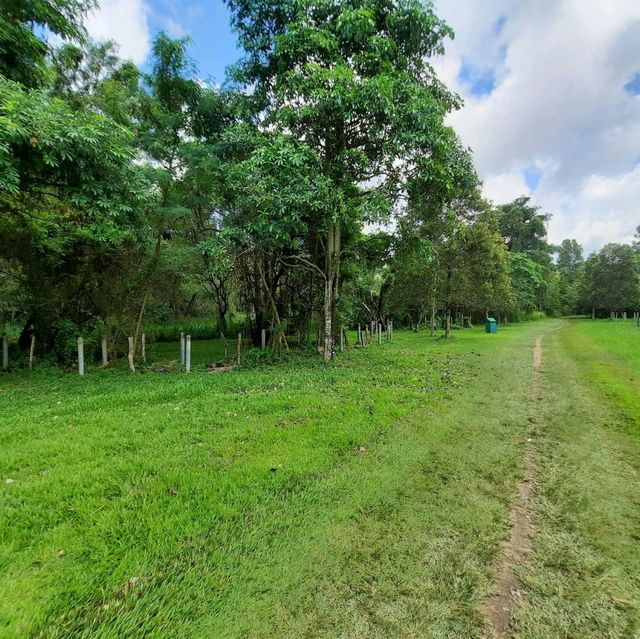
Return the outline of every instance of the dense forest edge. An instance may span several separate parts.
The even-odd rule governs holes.
[[[113,42],[91,42],[81,24],[95,4],[90,0],[44,0],[3,6],[0,24],[0,317],[7,350],[3,363],[25,367],[35,352],[39,362],[75,365],[78,337],[83,337],[88,360],[100,361],[100,344],[106,339],[111,360],[139,350],[143,334],[153,342],[176,340],[182,331],[197,339],[235,339],[238,333],[256,347],[265,339],[276,353],[295,347],[319,352],[327,362],[335,358],[347,329],[384,326],[443,332],[444,337],[493,315],[500,322],[582,313],[594,317],[631,317],[640,307],[640,230],[632,244],[610,244],[585,258],[575,238],[553,245],[546,238],[549,215],[524,196],[503,205],[484,200],[471,154],[447,122],[447,115],[461,106],[461,100],[438,79],[431,64],[454,34],[426,2],[372,0],[335,3],[309,0],[227,0],[243,54],[221,87],[202,81],[189,54],[189,41],[158,33],[147,70],[119,58]]]

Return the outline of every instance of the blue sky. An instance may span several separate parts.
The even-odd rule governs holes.
[[[191,38],[190,53],[196,63],[198,74],[202,79],[220,84],[225,80],[225,68],[241,57],[236,45],[236,34],[232,32],[230,25],[230,14],[224,3],[217,0],[185,2],[178,2],[170,0],[150,0],[146,3],[149,8],[148,15],[149,27],[152,35],[163,29],[173,37],[187,35]]]
[[[472,149],[485,196],[498,205],[525,194],[552,217],[549,226],[550,241],[558,243],[565,238],[576,238],[589,251],[613,241],[629,241],[640,222],[640,0],[552,0],[434,0],[437,12],[456,32],[455,40],[447,43],[445,55],[433,62],[441,79],[464,98],[465,106],[449,118],[465,145]],[[218,84],[224,83],[226,67],[240,58],[226,5],[220,0],[101,0],[101,8],[85,21],[93,39],[112,39],[119,43],[121,55],[145,67],[153,37],[162,29],[174,37],[188,35],[191,39],[190,53],[196,64],[200,78]]]

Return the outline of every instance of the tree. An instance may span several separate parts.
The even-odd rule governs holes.
[[[389,196],[415,167],[418,158],[426,157],[438,140],[446,113],[460,104],[458,99],[446,90],[435,76],[427,58],[442,52],[444,39],[453,33],[433,12],[431,5],[414,0],[359,0],[348,3],[333,3],[305,0],[256,1],[252,0],[228,0],[246,57],[236,68],[235,79],[253,89],[256,107],[262,116],[264,125],[290,134],[310,148],[320,160],[322,176],[330,181],[337,205],[322,219],[314,230],[322,238],[324,257],[324,359],[335,357],[335,319],[344,235],[359,227],[365,217],[389,212]]]
[[[191,77],[193,66],[186,52],[188,40],[184,38],[173,40],[161,32],[155,39],[152,49],[152,71],[144,77],[144,90],[141,94],[140,112],[136,114],[139,144],[149,162],[147,166],[147,174],[154,185],[157,198],[148,216],[153,237],[153,247],[146,262],[140,270],[142,282],[142,291],[133,338],[134,351],[139,336],[146,307],[160,263],[163,240],[170,236],[173,227],[180,218],[189,215],[189,211],[183,206],[180,197],[176,197],[176,188],[185,170],[181,152],[186,137],[191,134],[194,111],[201,93],[199,84]]]
[[[531,205],[529,197],[520,197],[509,203],[496,207],[501,232],[510,252],[522,253],[540,264],[547,266],[551,263],[550,254],[552,250],[546,239],[547,234],[546,225],[551,216],[539,213],[539,207]]]
[[[582,246],[574,239],[564,239],[556,251],[558,256],[556,264],[557,270],[571,283],[575,282],[579,277],[581,268],[584,262]]]
[[[145,234],[145,223],[142,211],[147,201],[148,185],[134,159],[133,139],[131,133],[106,117],[87,110],[76,111],[63,102],[39,90],[26,91],[16,83],[0,78],[0,117],[4,124],[0,131],[0,206],[3,212],[0,222],[0,242],[3,256],[20,266],[21,284],[31,293],[25,331],[36,325],[43,339],[52,338],[56,319],[68,300],[73,299],[72,309],[77,306],[97,272],[89,265],[98,263],[108,253],[127,243],[135,242]]]
[[[405,224],[401,224],[400,231],[396,240],[392,267],[393,277],[389,303],[392,316],[401,322],[407,320],[417,331],[424,320],[431,311],[435,314],[438,302],[437,273],[437,259],[432,242],[421,236]],[[431,324],[433,330],[433,316]]]
[[[593,254],[587,259],[580,289],[582,304],[596,312],[605,313],[628,310],[637,308],[640,300],[639,277],[639,270],[632,246],[612,243],[602,248],[600,252]]]
[[[286,269],[294,263],[316,271],[325,278],[323,271],[300,250],[312,224],[328,215],[328,211],[340,205],[329,181],[322,172],[320,160],[307,146],[285,135],[264,135],[254,150],[245,160],[231,164],[224,178],[236,210],[236,217],[231,223],[236,230],[235,235],[243,253],[252,258],[252,279],[257,280],[257,289],[265,294],[274,334],[275,346],[286,346],[284,327],[278,306],[276,289]]]
[[[509,253],[510,259],[511,280],[516,300],[516,305],[517,313],[526,315],[541,308],[541,300],[546,286],[545,271],[544,267],[524,253],[516,252]]]
[[[392,234],[383,231],[372,233],[362,233],[351,245],[349,261],[344,264],[342,275],[343,285],[339,309],[342,319],[346,319],[353,324],[358,323],[365,325],[384,323],[389,311],[392,307],[396,318],[401,306],[394,305],[398,300],[388,300],[398,273],[395,265],[398,259],[393,257],[395,239]],[[407,300],[402,300],[402,307],[406,304]]]
[[[20,83],[28,88],[41,87],[45,82],[47,76],[45,58],[49,47],[45,41],[36,35],[36,30],[47,30],[63,39],[80,41],[84,39],[85,33],[82,23],[82,17],[91,9],[96,6],[95,0],[1,0],[0,5],[0,75]]]
[[[89,108],[110,117],[120,124],[132,128],[136,127],[142,100],[140,85],[142,74],[133,63],[120,60],[117,55],[116,45],[112,42],[97,43],[88,41],[79,44],[66,43],[50,53],[50,65],[51,85],[49,90],[51,94],[62,99],[69,105],[76,109]]]
[[[470,311],[487,315],[491,313],[506,313],[515,306],[515,297],[511,281],[509,255],[501,236],[495,215],[491,210],[481,214],[469,229],[466,240],[463,259],[470,276],[470,285],[465,306]]]
[[[558,304],[561,312],[568,314],[576,312],[578,304],[578,285],[581,274],[584,267],[584,260],[581,246],[575,239],[565,239],[556,250],[557,255],[555,284],[554,289],[557,289],[559,300]]]

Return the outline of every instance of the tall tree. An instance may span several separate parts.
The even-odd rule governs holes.
[[[581,285],[581,296],[584,306],[591,307],[594,311],[606,312],[631,310],[637,308],[640,301],[639,268],[632,246],[614,243],[605,245],[597,254],[590,255],[586,262],[584,274]]]
[[[177,193],[177,186],[183,177],[186,167],[183,161],[182,150],[193,129],[194,112],[201,94],[201,88],[193,77],[193,64],[186,52],[188,38],[172,39],[160,32],[152,45],[152,70],[145,77],[140,109],[137,114],[138,138],[141,149],[149,161],[147,165],[149,177],[153,181],[157,197],[155,205],[150,212],[149,219],[153,237],[153,246],[148,259],[141,269],[142,291],[134,334],[134,349],[138,338],[150,293],[160,265],[162,242],[170,236],[180,218],[189,215],[189,210],[184,207],[181,198]]]
[[[547,235],[546,224],[551,216],[547,214],[539,213],[539,207],[531,205],[529,197],[520,197],[509,203],[496,207],[501,232],[507,244],[509,251],[522,253],[538,263],[546,266],[550,265],[552,249],[547,241]]]
[[[133,128],[138,124],[136,120],[140,113],[141,96],[140,87],[141,72],[132,62],[119,60],[116,45],[112,42],[104,42],[98,43],[87,41],[79,44],[67,43],[52,51],[50,57],[51,93],[76,109],[89,108],[111,117],[120,124]]]
[[[96,6],[95,0],[0,0],[0,74],[9,79],[16,81],[29,88],[41,86],[46,82],[46,71],[45,58],[50,46],[37,33],[46,30],[63,39],[81,41],[86,34],[82,24],[82,18],[91,9]]]
[[[501,236],[495,214],[489,210],[482,213],[469,229],[464,248],[464,253],[461,257],[470,275],[470,285],[465,305],[468,311],[487,315],[491,313],[507,313],[514,308],[515,296],[511,284],[509,255]]]
[[[427,157],[442,131],[445,114],[460,103],[437,79],[427,59],[443,50],[443,41],[453,33],[434,13],[430,4],[414,0],[356,0],[346,3],[305,0],[228,0],[246,57],[236,68],[235,79],[253,89],[255,102],[267,125],[291,134],[311,148],[320,159],[322,175],[331,182],[336,204],[315,230],[321,236],[324,253],[324,303],[323,307],[324,357],[329,361],[335,354],[335,318],[339,287],[340,264],[345,233],[352,235],[366,216],[390,210],[387,196],[415,167],[419,158]]]
[[[518,252],[510,252],[511,279],[516,299],[516,309],[517,315],[527,315],[541,308],[541,304],[546,286],[546,281],[545,276],[546,272],[544,267],[524,253]]]
[[[560,246],[556,247],[557,258],[556,265],[556,276],[555,280],[556,286],[551,288],[557,289],[561,311],[565,314],[575,313],[578,305],[578,283],[584,266],[584,262],[582,246],[574,239],[564,239]]]
[[[584,262],[582,246],[574,239],[565,239],[557,249],[557,260],[556,265],[559,272],[570,282],[575,282],[579,276],[581,268]]]
[[[2,254],[21,265],[22,284],[30,293],[26,330],[36,323],[43,338],[51,334],[55,320],[65,306],[68,318],[86,293],[97,270],[89,267],[123,244],[136,241],[144,234],[146,225],[142,214],[147,198],[148,184],[134,162],[135,150],[131,133],[105,116],[84,109],[79,111],[39,90],[26,91],[15,83],[0,78],[0,173],[0,242]]]

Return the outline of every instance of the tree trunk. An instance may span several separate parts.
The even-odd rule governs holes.
[[[275,300],[272,292],[266,280],[263,268],[259,261],[257,262],[260,276],[272,310],[274,332],[273,339],[273,344],[278,350],[284,347],[285,350],[289,350],[288,344],[286,338]]]
[[[449,339],[451,335],[451,310],[447,308],[445,318],[445,336],[444,334],[445,339]]]
[[[325,276],[325,284],[323,310],[324,318],[324,347],[323,356],[325,361],[330,361],[335,358],[336,351],[335,346],[336,332],[335,328],[336,320],[335,314],[338,294],[339,268],[341,244],[341,228],[339,223],[331,224],[327,233]]]
[[[154,256],[147,274],[147,281],[136,324],[133,339],[133,352],[135,353],[148,298],[153,281],[153,277],[155,274],[159,261],[161,249],[162,233],[159,232],[155,248]]]
[[[20,335],[18,339],[18,344],[21,349],[26,349],[30,346],[32,329],[34,325],[34,319],[31,315],[26,321],[24,325]]]
[[[228,329],[228,326],[226,317],[226,313],[222,314],[221,312],[219,315],[219,328],[222,333],[226,334]]]

